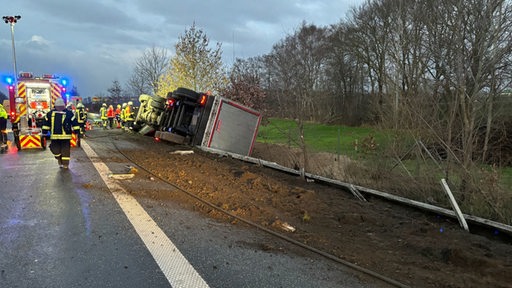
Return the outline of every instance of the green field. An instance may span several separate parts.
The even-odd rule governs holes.
[[[313,123],[306,123],[304,131],[307,147],[313,151],[320,151],[334,153],[360,159],[370,155],[382,156],[379,152],[383,151],[391,138],[392,133],[388,133],[371,127],[351,127],[339,125],[329,125]],[[294,120],[271,118],[259,127],[257,142],[275,143],[287,145],[291,147],[299,147],[299,135],[297,123]],[[500,185],[509,191],[512,191],[512,167],[506,167],[501,169]],[[415,160],[403,161],[406,166],[415,167]],[[423,163],[431,166],[434,168],[433,163]],[[407,147],[412,146],[408,144]]]
[[[312,123],[306,123],[304,129],[304,134],[308,148],[314,151],[322,151],[353,156],[361,152],[365,153],[378,149],[380,143],[384,143],[387,138],[384,134],[371,127],[352,127],[337,125],[328,125]],[[268,143],[276,143],[288,145],[291,147],[299,147],[299,133],[297,124],[294,120],[271,118],[268,123],[260,126],[257,141]],[[379,144],[372,148],[370,147],[372,143]]]

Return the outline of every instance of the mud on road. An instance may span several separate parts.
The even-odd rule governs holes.
[[[459,226],[456,220],[422,212],[377,198],[367,198],[368,202],[359,201],[349,192],[325,185],[303,181],[298,177],[256,165],[186,147],[163,142],[155,142],[152,138],[134,134],[118,133],[111,138],[127,140],[134,144],[131,148],[119,148],[137,165],[189,192],[221,208],[255,223],[284,234],[291,238],[413,287],[512,287],[512,243],[509,236],[490,234],[478,235],[465,232]],[[150,189],[137,189],[129,192],[163,201],[173,201],[202,212],[210,217],[238,225],[233,219],[183,193]],[[282,147],[257,144],[252,156],[280,163],[291,162],[284,158],[290,155]],[[140,168],[135,177],[129,181],[147,181],[152,176]],[[290,233],[283,229],[282,223],[288,224],[296,230]],[[193,149],[193,154],[180,155],[173,152]],[[319,158],[316,165],[321,168],[323,159]],[[115,161],[114,157],[103,161]]]

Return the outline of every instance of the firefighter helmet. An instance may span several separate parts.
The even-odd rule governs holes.
[[[127,103],[123,103],[122,106],[122,108],[125,108],[127,105]]]
[[[55,107],[65,107],[65,106],[64,102],[62,98],[58,98],[58,100],[57,98],[54,104]]]
[[[128,103],[129,106],[132,106],[133,104],[132,100],[131,102],[130,100]]]
[[[82,103],[78,103],[76,106],[76,108],[80,109],[85,107],[84,106]]]
[[[102,104],[103,107],[107,107],[107,104],[105,103]]]

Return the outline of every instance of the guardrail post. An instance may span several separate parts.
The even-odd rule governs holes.
[[[466,221],[454,197],[445,179],[443,177],[441,180],[441,184],[443,188],[443,189],[447,194],[449,198],[452,207],[459,221],[459,223],[464,229],[465,230],[469,232],[469,229]]]

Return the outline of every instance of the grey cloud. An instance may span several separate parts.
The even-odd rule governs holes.
[[[22,19],[16,26],[16,35],[18,66],[35,73],[68,74],[71,79],[75,79],[79,91],[85,96],[91,96],[98,93],[105,93],[115,78],[124,84],[128,78],[134,61],[145,49],[154,45],[172,50],[179,36],[194,23],[206,33],[212,43],[221,42],[223,49],[223,54],[228,64],[234,56],[245,58],[269,53],[272,45],[296,29],[303,20],[319,25],[333,24],[343,17],[351,6],[359,4],[366,0],[355,0],[351,1],[337,0],[310,1],[302,0],[242,0],[238,1],[220,0],[192,0],[186,1],[154,0],[17,0],[1,6],[10,9],[6,13],[14,13],[22,15]],[[5,24],[0,30],[0,73],[9,73],[12,69],[12,54],[9,29]]]

